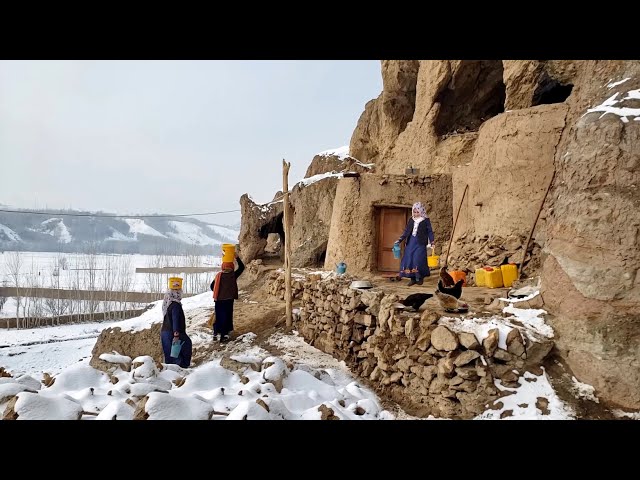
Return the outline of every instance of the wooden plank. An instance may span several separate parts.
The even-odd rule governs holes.
[[[468,187],[468,183],[465,187],[460,203],[456,216],[453,227],[446,254],[444,264],[444,268],[446,269],[448,265],[449,253],[451,245],[454,235],[460,211],[467,191],[469,186]],[[435,251],[434,250],[433,255],[435,255]]]
[[[288,175],[290,167],[290,164],[283,159],[283,208],[284,212],[283,217],[285,237],[285,242],[284,246],[285,250],[285,258],[284,262],[285,274],[285,288],[286,310],[286,323],[287,327],[292,327],[292,295],[291,280],[290,247],[291,243],[290,226],[290,209],[288,185]]]
[[[32,297],[43,298],[104,301],[124,301],[136,303],[146,303],[158,300],[164,298],[164,292],[155,294],[146,292],[129,292],[94,290],[80,290],[30,287],[20,287],[19,292],[19,297]],[[7,297],[14,297],[18,296],[15,287],[0,287],[0,296]],[[193,295],[191,294],[183,294],[183,299]]]
[[[184,274],[193,273],[201,273],[216,272],[221,271],[219,267],[209,266],[211,267],[138,267],[135,269],[135,273],[160,273],[174,274],[186,273]]]
[[[36,326],[59,325],[70,323],[87,322],[96,322],[105,321],[116,322],[127,319],[136,317],[141,315],[149,309],[145,308],[143,309],[115,310],[107,312],[82,313],[68,314],[57,316],[41,317],[34,319],[30,319]],[[14,317],[0,319],[0,328],[17,328],[18,319]],[[22,346],[33,344],[55,342],[66,341],[63,339],[50,339],[49,341],[33,342],[21,345]],[[20,323],[24,322],[25,318],[21,318]],[[116,314],[119,318],[112,318]]]

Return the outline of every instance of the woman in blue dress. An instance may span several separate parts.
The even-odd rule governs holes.
[[[402,235],[395,244],[399,244],[406,239],[405,250],[401,262],[401,268],[399,273],[399,277],[410,278],[409,286],[416,284],[422,285],[424,277],[430,276],[430,271],[427,262],[427,246],[430,242],[433,248],[434,244],[434,235],[429,218],[427,217],[425,209],[421,202],[413,203],[412,214]]]
[[[176,364],[183,368],[189,368],[192,356],[192,342],[186,331],[186,322],[182,304],[182,288],[174,289],[169,288],[165,294],[162,307],[163,317],[163,323],[161,329],[161,342],[166,364]],[[177,358],[171,356],[171,348],[174,342],[183,342],[179,354]]]

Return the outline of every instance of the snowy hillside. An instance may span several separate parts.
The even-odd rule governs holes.
[[[42,233],[54,237],[60,243],[69,243],[72,241],[72,237],[69,231],[62,218],[51,218],[42,222],[39,228],[31,229],[32,231]]]
[[[207,235],[208,231],[203,229],[201,226],[186,222],[180,221],[170,221],[169,226],[174,230],[166,235],[185,243],[196,245],[219,245],[221,242]]]
[[[9,243],[13,242],[15,243],[22,242],[22,240],[18,234],[14,231],[8,227],[0,223],[0,242],[9,242]]]
[[[132,253],[153,254],[159,251],[183,251],[187,249],[195,249],[195,253],[208,253],[209,247],[229,243],[237,243],[240,230],[226,226],[208,223],[192,218],[151,217],[139,218],[133,216],[125,218],[60,215],[59,211],[51,211],[51,216],[23,213],[0,212],[0,250],[82,252],[90,244],[103,253]],[[85,212],[64,212],[66,213],[83,214]]]
[[[129,226],[129,233],[133,235],[135,240],[137,238],[137,234],[141,234],[146,235],[162,237],[166,238],[165,236],[156,230],[146,224],[143,219],[126,219],[124,220]]]

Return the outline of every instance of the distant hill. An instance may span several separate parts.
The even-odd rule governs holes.
[[[102,253],[129,253],[152,254],[163,252],[170,253],[191,253],[210,254],[214,248],[224,243],[237,243],[239,230],[236,226],[217,225],[186,217],[178,217],[142,218],[134,216],[123,218],[118,218],[83,216],[67,216],[59,214],[87,214],[92,212],[61,210],[46,210],[47,215],[0,212],[0,250],[83,252],[91,247]]]

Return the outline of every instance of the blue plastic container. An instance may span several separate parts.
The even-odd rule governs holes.
[[[339,274],[344,274],[346,271],[347,265],[343,262],[341,262],[336,265],[336,272]]]
[[[172,343],[170,355],[173,358],[178,358],[179,354],[180,354],[181,348],[184,342],[184,341],[177,340],[179,341]]]

